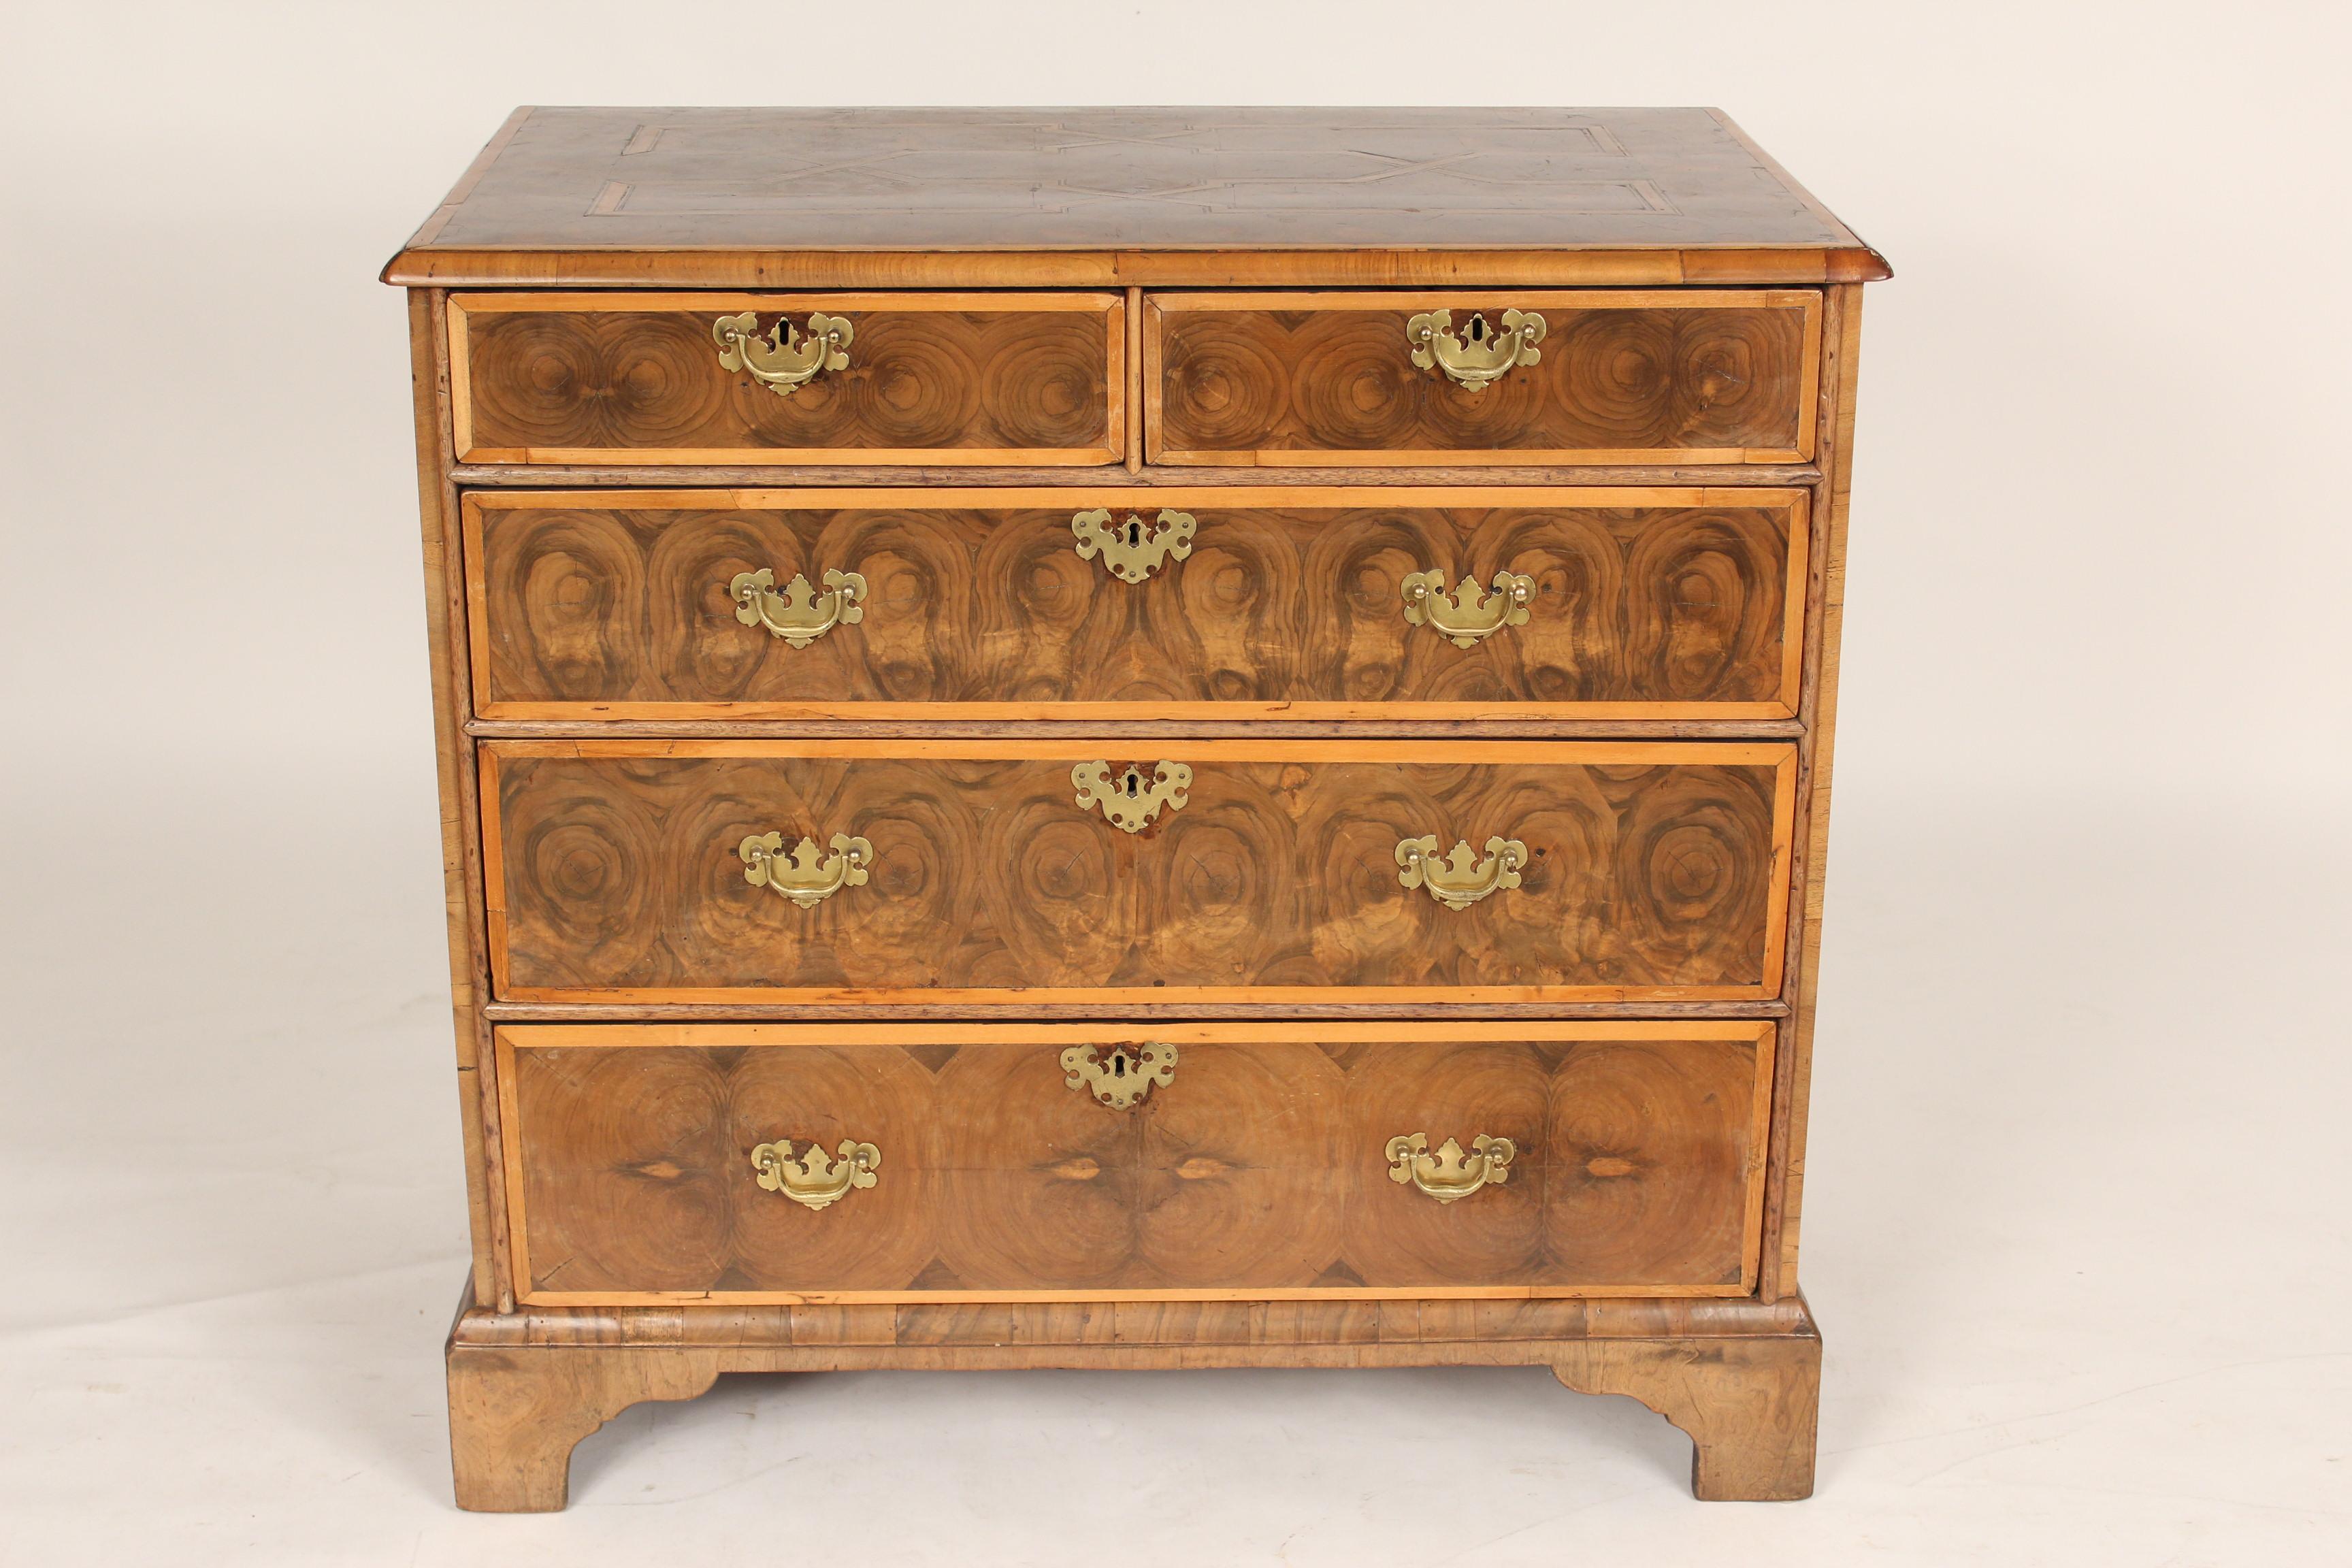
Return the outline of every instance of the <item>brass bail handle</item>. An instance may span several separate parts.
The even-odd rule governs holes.
[[[1434,368],[1469,392],[1479,392],[1517,366],[1537,364],[1540,359],[1539,343],[1549,330],[1542,315],[1513,310],[1502,311],[1500,331],[1490,330],[1482,313],[1474,312],[1459,336],[1454,331],[1451,312],[1444,310],[1412,316],[1405,328],[1414,366],[1423,369]]]
[[[856,1189],[875,1187],[882,1155],[876,1144],[845,1138],[830,1158],[820,1143],[811,1140],[801,1155],[795,1158],[792,1141],[782,1139],[757,1145],[750,1154],[759,1187],[780,1194],[814,1211],[823,1210]]]
[[[1475,1136],[1467,1153],[1450,1135],[1435,1152],[1429,1151],[1426,1133],[1398,1134],[1384,1147],[1391,1181],[1411,1186],[1443,1205],[1449,1205],[1488,1186],[1507,1183],[1509,1163],[1517,1151],[1510,1139],[1486,1135]]]
[[[1399,841],[1395,852],[1402,885],[1407,889],[1423,888],[1444,908],[1459,911],[1495,893],[1521,886],[1520,870],[1529,858],[1524,841],[1494,837],[1486,841],[1483,855],[1474,854],[1467,841],[1458,841],[1449,853],[1439,855],[1440,839],[1433,835]]]
[[[846,370],[850,363],[847,352],[856,334],[849,319],[811,312],[805,334],[781,317],[764,335],[759,331],[757,311],[717,318],[711,328],[722,370],[750,374],[757,383],[782,397],[788,397],[824,372]]]
[[[1442,569],[1408,574],[1400,582],[1404,617],[1409,626],[1426,625],[1461,648],[1466,648],[1507,627],[1528,624],[1537,590],[1533,577],[1504,571],[1495,574],[1491,595],[1483,594],[1475,582],[1465,575],[1449,595]]]
[[[765,568],[736,574],[728,590],[737,606],[736,618],[745,626],[759,626],[793,648],[804,648],[837,626],[860,624],[865,613],[861,604],[868,590],[866,579],[859,574],[827,569],[822,574],[823,592],[812,585],[804,575],[796,574],[780,593],[776,588],[773,570]]]
[[[745,837],[738,847],[746,882],[755,887],[765,887],[802,909],[813,908],[842,889],[866,885],[873,858],[873,847],[865,837],[835,833],[825,849],[821,849],[813,837],[803,837],[787,852],[781,832],[772,831]]]

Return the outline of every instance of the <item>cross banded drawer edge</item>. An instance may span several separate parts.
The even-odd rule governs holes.
[[[725,1303],[1166,1300],[1496,1299],[1746,1294],[1754,1279],[1776,1027],[1767,1022],[1449,1025],[502,1026],[496,1031],[511,1226],[527,1300],[559,1306],[691,1300]],[[1098,1097],[1073,1068],[1150,1051],[1157,1077],[1132,1099]]]
[[[1127,300],[1122,293],[933,292],[751,294],[604,292],[451,294],[447,342],[457,459],[471,463],[650,465],[654,464],[1102,465],[1118,462],[1127,448]]]

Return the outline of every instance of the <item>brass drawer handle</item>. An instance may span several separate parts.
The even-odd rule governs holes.
[[[1412,348],[1412,363],[1422,369],[1436,368],[1454,382],[1475,394],[1518,365],[1538,363],[1541,355],[1537,346],[1549,330],[1542,315],[1507,309],[1501,316],[1501,332],[1490,331],[1482,313],[1473,313],[1460,338],[1454,333],[1450,311],[1441,310],[1412,316],[1405,328]]]
[[[1129,835],[1139,832],[1165,809],[1174,811],[1186,806],[1193,771],[1186,764],[1164,761],[1156,763],[1152,778],[1145,779],[1139,765],[1129,764],[1113,778],[1108,762],[1095,761],[1076,764],[1070,774],[1076,790],[1076,805],[1083,810],[1098,806],[1108,820]]]
[[[1464,577],[1449,596],[1443,570],[1408,574],[1400,582],[1404,618],[1410,626],[1428,625],[1464,649],[1507,626],[1527,625],[1537,586],[1532,577],[1506,572],[1496,573],[1491,595],[1483,595],[1472,578]]]
[[[1508,1138],[1475,1136],[1468,1154],[1449,1136],[1433,1154],[1428,1151],[1426,1134],[1414,1133],[1392,1138],[1385,1147],[1391,1179],[1401,1184],[1410,1184],[1441,1204],[1452,1204],[1476,1192],[1486,1185],[1506,1184],[1517,1148]]]
[[[1142,583],[1170,557],[1181,562],[1189,556],[1198,521],[1188,512],[1161,509],[1149,532],[1140,516],[1130,513],[1125,524],[1114,526],[1108,510],[1097,509],[1075,514],[1071,523],[1079,558],[1092,560],[1098,552],[1113,576],[1130,584]]]
[[[1438,853],[1440,840],[1434,835],[1400,841],[1394,853],[1405,889],[1425,888],[1433,899],[1450,910],[1460,910],[1495,892],[1521,886],[1519,869],[1527,864],[1528,851],[1522,841],[1496,837],[1486,840],[1483,858],[1475,857],[1467,842],[1460,840],[1444,858]]]
[[[813,1210],[823,1210],[855,1188],[873,1188],[882,1154],[876,1145],[853,1139],[843,1140],[830,1161],[820,1144],[810,1141],[803,1156],[794,1159],[791,1141],[780,1140],[757,1145],[750,1154],[760,1187],[781,1194]]]
[[[719,361],[724,370],[745,372],[779,396],[789,396],[824,370],[842,371],[850,364],[846,352],[854,338],[854,326],[848,319],[811,312],[805,336],[782,317],[765,335],[760,332],[756,310],[719,318],[713,322],[713,336],[719,348]]]
[[[803,837],[788,854],[782,851],[782,836],[779,831],[747,837],[739,847],[746,881],[756,887],[765,886],[802,909],[810,909],[843,888],[866,885],[873,849],[866,838],[839,834],[832,835],[829,853],[822,853],[813,837]]]
[[[775,591],[774,573],[765,568],[736,574],[730,584],[730,593],[737,605],[737,620],[748,626],[761,626],[793,648],[804,648],[836,626],[861,623],[864,614],[860,603],[868,589],[862,574],[829,569],[823,573],[824,592],[819,594],[803,574],[795,574],[781,594]]]
[[[1162,1042],[1145,1042],[1135,1047],[1121,1045],[1113,1047],[1107,1057],[1099,1057],[1097,1047],[1075,1046],[1063,1050],[1058,1060],[1067,1075],[1065,1085],[1071,1089],[1087,1089],[1098,1101],[1115,1110],[1127,1110],[1144,1098],[1154,1086],[1171,1084],[1178,1057],[1176,1046]]]

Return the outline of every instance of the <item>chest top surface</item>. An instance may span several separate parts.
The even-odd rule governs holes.
[[[1844,271],[1880,275],[1884,264],[1718,110],[1705,109],[1068,109],[533,108],[518,110],[387,272],[394,282],[438,256],[504,252],[1100,251],[1263,250],[1806,251],[1849,258]]]

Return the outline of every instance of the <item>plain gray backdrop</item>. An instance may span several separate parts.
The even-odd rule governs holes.
[[[5,648],[5,1040],[0,1043],[0,1559],[11,1563],[848,1562],[889,1564],[1546,1563],[2268,1564],[2352,1557],[2347,1022],[2347,721],[2346,24],[2321,4],[235,4],[12,6],[5,27],[0,646]],[[733,1379],[694,1405],[641,1407],[583,1447],[565,1516],[463,1517],[449,1503],[437,1352],[466,1255],[446,992],[403,309],[373,275],[516,103],[1705,103],[1722,106],[1895,264],[1867,304],[1837,795],[1803,1276],[1828,1337],[1820,1494],[1805,1505],[1695,1505],[1683,1438],[1629,1401],[1571,1398],[1540,1372],[929,1375]]]

